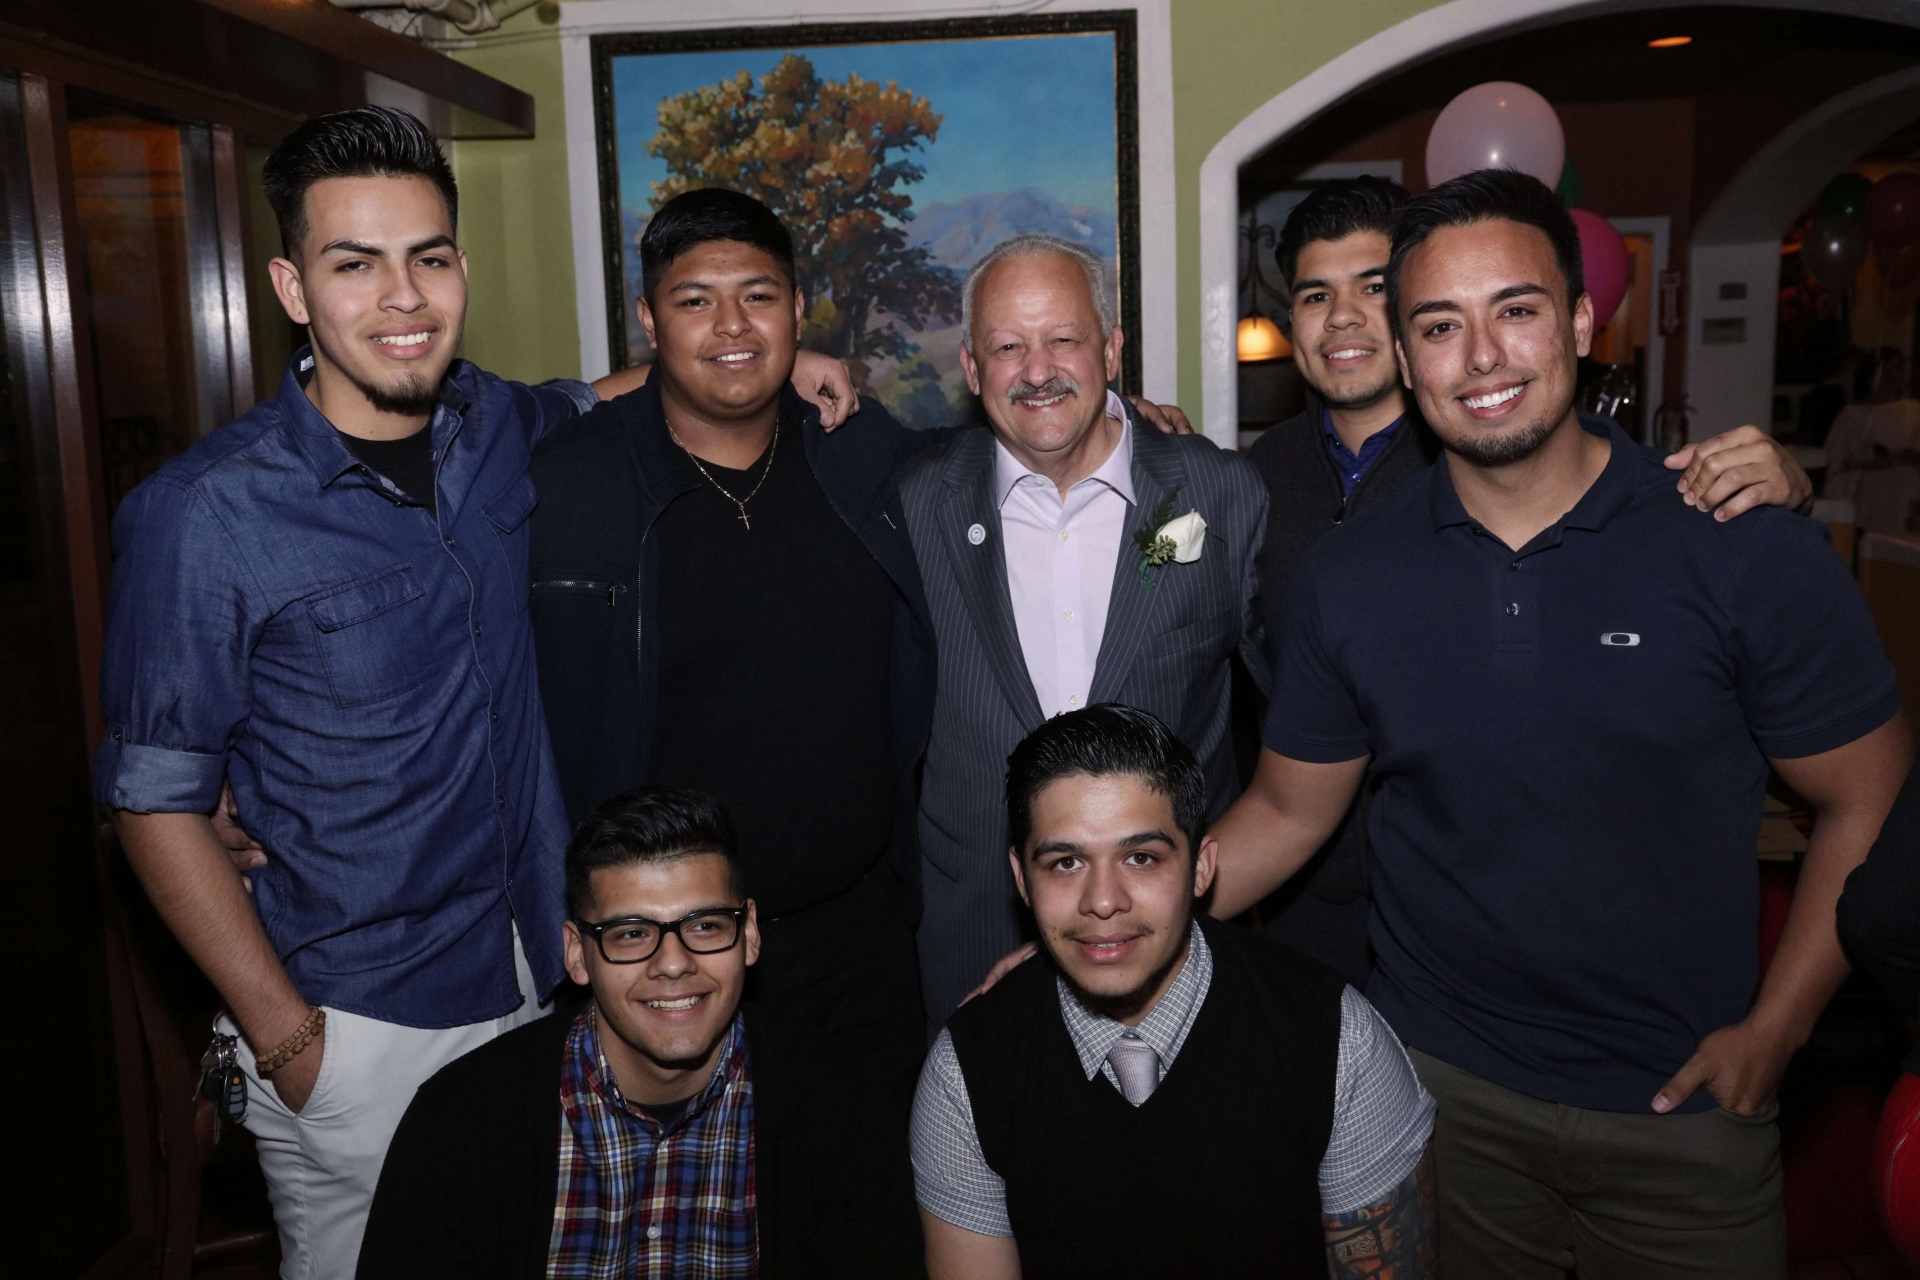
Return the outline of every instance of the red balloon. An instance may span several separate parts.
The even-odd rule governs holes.
[[[1899,248],[1920,240],[1920,174],[1898,172],[1889,174],[1875,183],[1867,198],[1864,211],[1865,228],[1877,246],[1886,249]]]
[[[1569,211],[1579,232],[1586,290],[1592,300],[1595,330],[1602,328],[1611,320],[1625,296],[1632,279],[1631,258],[1622,235],[1604,218],[1583,208]]]

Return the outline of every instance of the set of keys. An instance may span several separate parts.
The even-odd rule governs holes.
[[[241,1123],[246,1113],[248,1099],[246,1077],[237,1062],[237,1036],[217,1033],[201,1058],[201,1075],[197,1095],[213,1104],[216,1118],[214,1140],[218,1142],[226,1123]]]

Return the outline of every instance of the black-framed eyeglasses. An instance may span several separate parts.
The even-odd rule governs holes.
[[[665,936],[674,933],[688,952],[696,954],[712,954],[726,951],[738,944],[749,909],[743,906],[734,908],[713,908],[696,911],[671,922],[662,922],[640,917],[623,917],[595,923],[575,917],[574,922],[581,932],[594,938],[603,957],[610,964],[630,964],[645,961],[657,952]]]

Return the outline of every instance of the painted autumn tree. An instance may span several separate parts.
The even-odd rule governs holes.
[[[959,277],[908,242],[902,225],[913,218],[911,196],[899,189],[923,178],[925,170],[905,157],[935,141],[942,119],[924,98],[850,74],[845,81],[821,81],[809,59],[790,53],[756,83],[747,72],[661,101],[658,131],[646,145],[649,154],[666,162],[670,177],[652,185],[653,209],[685,191],[718,185],[751,194],[768,205],[793,232],[799,277],[809,296],[805,340],[809,347],[846,358],[862,378],[874,359],[911,356],[918,348],[893,326],[872,324],[883,313],[918,331],[930,321],[952,322],[959,314]]]

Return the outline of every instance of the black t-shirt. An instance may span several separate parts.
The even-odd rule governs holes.
[[[885,854],[895,808],[888,681],[895,590],[890,579],[831,504],[812,473],[797,423],[782,422],[777,451],[743,472],[702,463],[715,481],[740,498],[766,480],[748,504],[749,530],[735,505],[707,482],[672,502],[656,520],[650,536],[660,539],[660,610],[662,670],[660,706],[646,781],[700,788],[722,801],[736,826],[749,893],[758,901],[762,921],[819,903],[850,888]]]
[[[339,433],[342,443],[363,463],[383,476],[430,513],[435,511],[435,462],[432,450],[432,432],[429,424],[410,436],[394,440],[372,440]]]
[[[688,1109],[695,1095],[661,1104],[633,1104],[661,1125],[663,1132],[671,1130]]]

